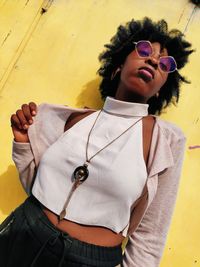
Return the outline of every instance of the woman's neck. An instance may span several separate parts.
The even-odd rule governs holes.
[[[143,95],[139,94],[140,90],[137,88],[128,88],[124,83],[120,82],[118,85],[118,87],[114,98],[118,100],[129,102],[139,103],[146,104],[148,100],[148,98]]]
[[[141,103],[146,104],[147,102],[147,98],[146,100],[143,96],[136,94],[134,94],[134,92],[118,90],[117,91],[114,98],[118,100],[129,102]]]

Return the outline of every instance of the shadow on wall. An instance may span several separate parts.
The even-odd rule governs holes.
[[[9,165],[7,171],[3,173],[0,177],[0,209],[3,214],[8,215],[13,210],[20,204],[22,203],[27,196],[23,189],[18,177],[18,174],[15,166],[13,165]]]
[[[83,108],[83,107],[87,107],[95,109],[101,109],[103,102],[101,99],[101,96],[99,90],[100,78],[96,78],[96,79],[90,81],[84,85],[83,86],[80,94],[78,95],[76,103],[77,106]]]
[[[5,217],[13,210],[24,201],[27,197],[27,196],[22,186],[18,177],[18,173],[16,167],[13,165],[9,165],[7,171],[3,173],[0,177],[0,210]],[[81,92],[78,96],[76,100],[76,105],[79,107],[85,107],[85,106],[96,109],[101,109],[103,104],[99,90],[98,90],[100,82],[100,78],[99,77],[97,78],[92,80],[87,83],[82,87],[82,91]]]

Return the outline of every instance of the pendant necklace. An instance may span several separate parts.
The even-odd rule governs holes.
[[[92,159],[103,150],[113,143],[130,129],[138,122],[141,120],[142,120],[143,116],[131,125],[118,136],[102,148],[95,153],[94,155],[89,158],[88,155],[88,149],[91,133],[103,109],[101,109],[96,118],[89,132],[86,145],[86,160],[84,164],[77,167],[73,172],[74,182],[72,186],[68,196],[65,202],[62,210],[59,216],[59,220],[61,220],[65,217],[66,213],[66,209],[69,202],[71,198],[73,193],[80,184],[81,184],[88,178],[89,174],[88,166],[91,160]]]

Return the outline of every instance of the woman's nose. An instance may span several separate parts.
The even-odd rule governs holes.
[[[158,68],[159,59],[156,58],[151,56],[151,57],[146,60],[147,63],[156,69]]]

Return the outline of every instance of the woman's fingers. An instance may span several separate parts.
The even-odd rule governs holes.
[[[33,102],[28,103],[30,104],[23,104],[21,107],[21,109],[18,109],[16,112],[16,114],[12,114],[11,119],[11,125],[20,130],[27,130],[30,124],[31,125],[33,122],[33,116],[35,116],[37,112],[37,105]]]
[[[32,111],[29,105],[25,104],[24,104],[21,106],[23,114],[25,118],[28,123],[28,124],[32,124],[33,122],[32,118],[33,114],[32,116]]]
[[[23,129],[22,128],[20,121],[17,116],[16,114],[12,114],[11,117],[11,126],[19,129]]]
[[[28,129],[29,122],[28,122],[26,118],[23,110],[19,109],[20,110],[17,110],[16,114],[21,125],[21,126],[24,130]]]
[[[35,116],[37,112],[37,106],[34,102],[30,102],[29,105],[29,106],[32,116]]]
[[[33,124],[33,117],[36,115],[37,111],[37,105],[33,102],[28,103],[30,104],[23,104],[21,107],[21,109],[18,109],[15,114],[12,114],[10,120],[14,138],[15,141],[18,142],[26,143],[29,142],[29,138],[28,133],[27,131],[30,125]]]

